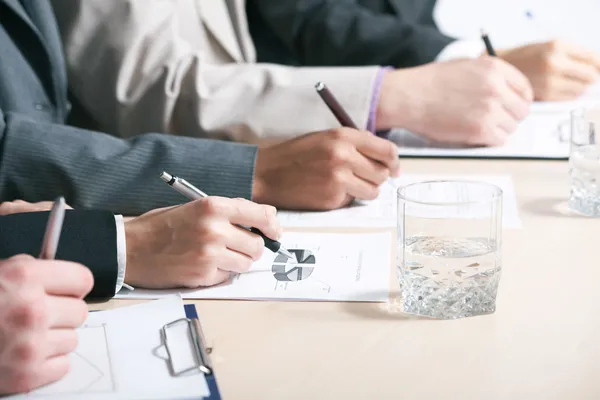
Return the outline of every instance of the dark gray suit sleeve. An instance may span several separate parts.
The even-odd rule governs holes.
[[[142,135],[129,140],[119,139],[108,135],[55,124],[37,122],[20,114],[4,113],[0,109],[0,200],[10,200],[18,198],[33,202],[52,199],[63,194],[69,204],[77,208],[92,208],[108,210],[126,215],[137,215],[154,208],[183,203],[189,201],[160,180],[159,175],[163,170],[186,179],[210,195],[251,198],[256,150],[255,146],[212,140],[153,134]]]
[[[446,36],[437,29],[435,24],[405,19],[400,16],[373,11],[354,0],[296,0],[292,1],[270,0],[249,0],[248,8],[250,13],[254,10],[293,54],[301,65],[318,66],[334,66],[377,65],[399,67],[408,67],[420,65],[430,62],[454,39]]]

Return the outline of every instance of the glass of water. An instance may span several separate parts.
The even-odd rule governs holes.
[[[569,161],[570,167],[570,188],[569,208],[584,215],[595,217],[600,217],[600,145],[598,141],[600,137],[600,107],[590,109],[579,109],[572,112],[571,121],[571,145]]]
[[[494,313],[496,306],[496,298],[501,269],[502,189],[488,183],[465,181],[427,181],[400,187],[397,192],[398,208],[398,256],[397,263],[403,310],[406,313],[442,319],[453,319]]]

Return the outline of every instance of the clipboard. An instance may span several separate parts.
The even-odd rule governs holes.
[[[162,333],[163,340],[169,359],[169,365],[172,376],[178,376],[192,371],[197,370],[204,374],[210,393],[209,397],[203,397],[202,400],[221,400],[220,392],[217,383],[214,370],[210,361],[209,356],[211,349],[205,346],[206,342],[200,324],[196,308],[193,304],[186,304],[184,307],[187,318],[183,318],[172,322],[163,326]],[[175,370],[174,364],[169,347],[167,331],[171,328],[186,324],[193,341],[194,354],[196,362],[194,366],[180,370]]]

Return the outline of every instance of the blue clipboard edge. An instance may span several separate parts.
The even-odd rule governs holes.
[[[203,400],[221,400],[221,396],[216,380],[216,374],[213,367],[213,374],[206,376],[205,375],[208,386],[210,393],[210,397],[204,397]],[[195,305],[191,304],[185,304],[184,307],[187,318],[192,319],[199,319]]]

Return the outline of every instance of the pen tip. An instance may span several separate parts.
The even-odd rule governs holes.
[[[487,36],[487,33],[485,29],[483,28],[480,29],[481,36]]]
[[[160,178],[164,181],[168,183],[173,179],[173,176],[168,173],[164,171],[163,171],[160,176]]]
[[[319,91],[323,90],[325,88],[325,84],[322,82],[317,82],[315,86],[316,90]]]

